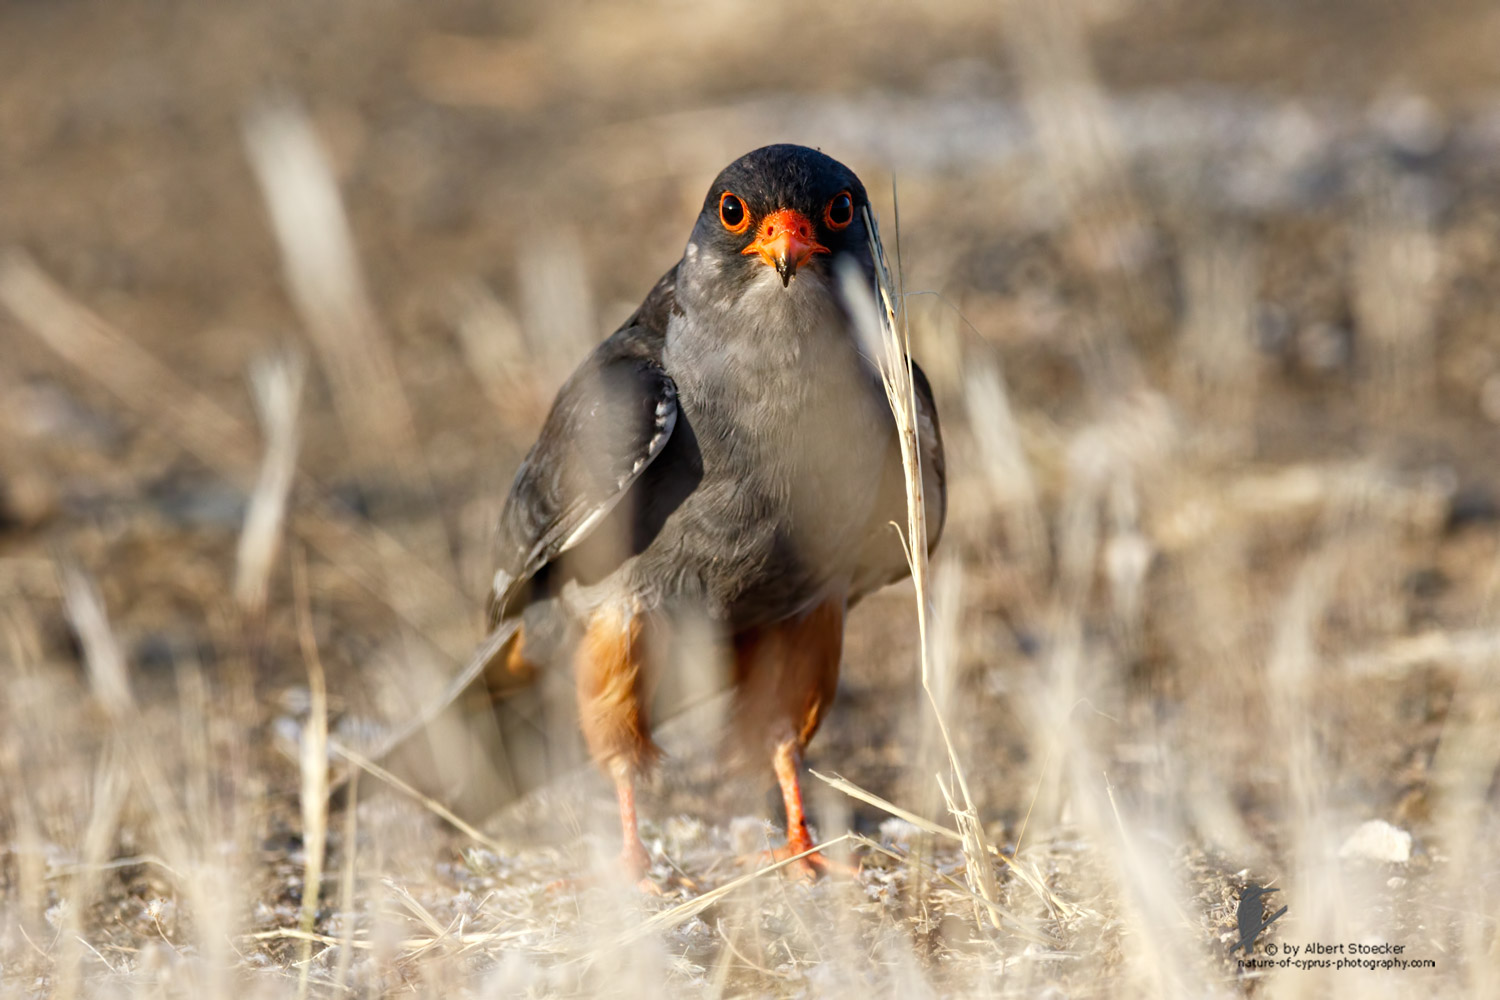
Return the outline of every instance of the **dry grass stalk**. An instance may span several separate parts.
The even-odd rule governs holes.
[[[352,916],[356,911],[356,864],[358,856],[358,773],[354,773],[349,780],[349,790],[344,805],[344,824],[342,833],[343,859],[340,875],[339,912],[344,915],[343,930],[338,942],[339,950],[334,976],[335,987],[342,991],[347,983],[352,962],[355,922]]]
[[[61,583],[66,610],[83,648],[83,659],[95,697],[112,720],[118,722],[134,708],[126,661],[108,621],[102,598],[90,579],[73,564],[63,564],[60,568]]]
[[[468,281],[456,286],[451,297],[452,323],[466,362],[505,427],[528,427],[538,419],[538,401],[527,363],[528,352],[520,324],[510,310],[477,281]]]
[[[1366,220],[1355,232],[1351,280],[1352,302],[1360,333],[1367,399],[1378,415],[1390,417],[1431,405],[1436,389],[1436,328],[1433,317],[1443,289],[1442,258],[1427,210],[1417,192],[1403,188],[1391,178],[1380,177],[1366,212]]]
[[[364,756],[335,742],[331,745],[333,750],[361,768],[388,782],[398,781],[377,763],[435,720],[458,700],[475,681],[520,627],[522,622],[517,618],[503,623],[487,636],[469,655],[464,667],[450,678],[436,696],[431,699],[414,715],[388,734]],[[329,791],[336,791],[344,785],[347,775],[333,780]]]
[[[1174,492],[1152,517],[1151,540],[1171,554],[1201,546],[1225,531],[1328,517],[1357,506],[1366,518],[1428,534],[1440,529],[1446,517],[1456,485],[1437,476],[1409,483],[1394,479],[1389,472],[1367,461],[1294,464],[1225,474],[1211,482],[1193,477],[1191,469],[1178,465]]]
[[[1142,994],[1147,996],[1192,998],[1212,995],[1206,972],[1187,930],[1194,922],[1175,893],[1177,879],[1170,858],[1141,834],[1154,825],[1122,813],[1115,788],[1106,775],[1102,777],[1105,803],[1094,793],[1092,811],[1101,813],[1106,802],[1113,827],[1115,874],[1125,892],[1122,900],[1142,941],[1132,949],[1132,965],[1142,980]],[[1108,838],[1106,817],[1097,814],[1093,818],[1102,842]]]
[[[288,499],[296,469],[299,435],[300,402],[306,367],[299,356],[288,354],[265,359],[252,368],[251,379],[258,414],[265,432],[266,448],[256,488],[252,494],[238,546],[235,597],[250,617],[259,618],[264,611],[270,576],[280,546]]]
[[[502,944],[534,934],[532,929],[492,932],[456,932],[443,928],[440,934],[402,938],[389,942],[355,937],[346,946],[353,949],[371,951],[394,947],[408,956],[431,949],[434,945],[445,941],[467,949],[478,946]],[[346,938],[306,932],[296,928],[279,928],[243,935],[244,940],[255,941],[289,940],[344,947]]]
[[[253,433],[211,399],[182,381],[175,372],[92,312],[75,302],[20,249],[0,250],[0,301],[26,330],[79,371],[100,382],[131,409],[167,430],[175,441],[236,485],[248,489],[253,484],[257,465]]]
[[[413,413],[400,379],[393,348],[369,300],[336,181],[313,126],[293,102],[266,103],[251,116],[244,129],[248,151],[270,213],[292,295],[332,389],[334,401],[375,519],[400,545],[376,545],[385,567],[383,595],[405,620],[446,617],[469,602],[447,603],[441,595],[415,583],[401,568],[403,548],[417,553],[456,589],[457,571],[443,521],[436,515],[436,496],[419,443]],[[403,508],[414,499],[425,516],[413,517]],[[411,659],[421,658],[421,650],[404,634]],[[450,655],[459,658],[457,648],[446,646]]]
[[[134,341],[70,298],[21,251],[0,252],[0,301],[37,339],[82,373],[100,383],[131,410],[229,482],[248,492],[254,490],[259,464],[254,432],[207,396],[197,391]],[[291,527],[300,538],[396,612],[438,648],[460,662],[472,646],[467,628],[456,630],[453,609],[468,609],[472,603],[451,581],[378,526],[352,521],[322,496],[315,494],[299,500],[299,513]],[[410,590],[429,596],[420,604],[392,599],[392,588],[398,579]]]
[[[304,881],[300,922],[303,932],[311,933],[315,927],[326,851],[328,826],[328,710],[326,684],[312,621],[305,560],[299,556],[292,564],[299,644],[307,671],[310,696],[308,718],[303,730],[300,760],[301,784],[300,800],[305,858]],[[299,999],[307,995],[311,942],[304,939],[300,950],[298,990]]]
[[[1460,630],[1435,629],[1398,638],[1374,648],[1347,654],[1343,658],[1342,669],[1351,676],[1401,678],[1420,667],[1435,666],[1468,678],[1464,683],[1486,683],[1487,673],[1500,658],[1500,627]]]
[[[1243,235],[1214,230],[1190,235],[1183,265],[1185,309],[1174,372],[1178,397],[1196,412],[1211,421],[1211,432],[1200,437],[1226,457],[1245,457],[1252,449],[1258,378],[1258,357],[1254,340],[1258,271],[1252,244]]]
[[[160,777],[133,747],[129,722],[135,710],[126,661],[111,627],[103,601],[92,581],[79,568],[66,564],[60,567],[65,608],[83,649],[85,664],[95,696],[110,721],[111,734],[95,766],[93,806],[82,842],[83,872],[68,895],[63,923],[64,956],[57,971],[55,994],[61,1000],[71,1000],[82,986],[83,956],[74,944],[82,946],[114,970],[83,937],[83,921],[99,889],[106,860],[114,845],[120,820],[132,783],[149,794],[159,794],[163,787],[152,783]]]
[[[1350,927],[1349,887],[1337,865],[1337,818],[1329,807],[1330,769],[1317,740],[1314,678],[1319,666],[1317,636],[1339,570],[1336,542],[1311,555],[1297,573],[1276,617],[1276,628],[1264,674],[1265,692],[1275,723],[1274,744],[1282,749],[1287,791],[1292,809],[1288,829],[1292,871],[1286,891],[1298,893],[1305,902],[1297,917],[1309,940],[1334,940],[1341,929]],[[1314,972],[1300,978],[1292,995],[1325,994],[1333,985],[1331,977]]]
[[[245,132],[250,158],[269,211],[293,297],[328,378],[345,433],[362,469],[396,473],[416,496],[432,497],[409,403],[401,385],[392,347],[368,298],[338,187],[313,126],[294,104],[280,103],[263,106],[248,121]]]
[[[825,774],[809,768],[810,774],[847,796],[874,806],[928,833],[961,842],[963,837],[958,831],[935,822],[903,808],[859,786],[837,774]]]
[[[809,769],[809,773],[839,792],[880,809],[930,834],[962,844],[965,838],[959,831],[927,819],[873,793],[838,775],[828,775]],[[994,857],[1011,869],[1019,879],[1045,903],[1051,912],[1064,918],[1072,918],[1082,911],[1074,904],[1058,896],[1050,890],[1034,867],[1002,853],[995,845],[991,844],[988,849]]]
[[[436,800],[422,793],[374,761],[343,745],[335,739],[329,739],[328,749],[347,760],[353,765],[401,792],[476,842],[497,853],[503,853],[507,850],[504,845],[483,833]],[[435,705],[423,722],[404,728],[403,733],[408,737],[438,715],[452,700]],[[347,782],[352,785],[352,778],[330,782],[329,791],[338,790]],[[388,740],[387,747],[395,744]]]
[[[969,420],[969,427],[977,445],[990,501],[998,506],[1015,560],[1038,581],[1043,580],[1050,568],[1051,552],[1045,520],[1042,514],[1039,491],[1022,443],[1020,428],[1015,418],[1003,377],[997,365],[979,361],[968,368],[963,379],[963,399]]]
[[[578,232],[550,217],[542,228],[523,237],[518,258],[517,282],[521,293],[522,330],[532,358],[550,384],[560,385],[582,357],[595,347],[599,324],[585,262],[585,256]],[[545,407],[546,397],[538,401]]]
[[[620,935],[611,943],[617,947],[672,928],[699,914],[732,893],[753,882],[814,854],[822,853],[855,839],[856,834],[846,833],[814,846],[806,851],[791,856],[732,880],[692,899],[656,914]]]
[[[1123,158],[1110,118],[1104,93],[1099,85],[1081,28],[1077,3],[1042,0],[1012,0],[1006,5],[1009,23],[1005,38],[1019,68],[1025,105],[1049,174],[1067,209],[1075,210],[1108,188],[1121,182]]]
[[[184,874],[158,856],[150,854],[143,854],[119,858],[103,863],[90,865],[86,864],[66,865],[52,868],[45,877],[49,880],[67,878],[91,872],[106,872],[141,866],[150,866],[159,868],[179,881],[185,878]]]
[[[182,703],[180,760],[200,769],[181,776],[150,733],[147,714],[131,695],[123,657],[98,592],[80,570],[64,569],[68,611],[83,640],[85,655],[97,658],[90,675],[108,678],[101,690],[109,723],[97,768],[100,786],[84,840],[82,875],[70,897],[69,920],[73,919],[72,903],[84,901],[96,891],[101,874],[119,866],[105,861],[117,846],[126,792],[133,789],[149,819],[148,835],[161,854],[148,856],[174,876],[176,893],[191,915],[196,938],[194,954],[201,959],[192,974],[205,996],[228,995],[228,943],[237,911],[231,892],[242,882],[235,878],[223,849],[234,833],[222,826],[210,784],[225,779],[225,768],[207,772],[215,758],[207,752],[207,693],[193,667],[179,668],[177,681]],[[70,997],[80,988],[77,956],[69,955],[62,963],[56,995]],[[83,939],[81,924],[70,938],[98,956],[98,952]],[[168,947],[179,948],[157,921],[157,930]]]
[[[918,632],[922,684],[936,719],[959,794],[948,801],[963,840],[971,886],[988,904],[996,903],[997,895],[990,845],[981,824],[936,691],[929,620],[931,606],[927,535],[916,397],[909,353],[909,330],[896,319],[898,298],[873,214],[867,206],[863,211],[876,271],[878,305],[856,268],[841,271],[842,286],[866,348],[877,363],[895,421],[905,476],[908,520],[903,541],[916,593]],[[989,918],[997,929],[1000,921],[990,910]]]
[[[1500,661],[1500,629],[1488,627],[1432,636],[1429,650],[1436,666],[1461,668],[1454,684],[1452,707],[1431,763],[1431,783],[1434,800],[1434,825],[1451,857],[1444,896],[1429,902],[1433,922],[1443,919],[1440,910],[1452,905],[1471,915],[1460,927],[1456,942],[1468,960],[1466,976],[1470,996],[1487,997],[1500,993],[1500,940],[1495,934],[1493,894],[1486,879],[1475,877],[1475,873],[1495,870],[1497,858],[1493,831],[1496,818],[1494,780],[1500,769],[1500,694],[1494,683],[1495,667]],[[1500,608],[1500,563],[1492,563],[1486,576],[1481,618],[1492,622]]]
[[[54,960],[54,997],[58,1000],[70,1000],[80,992],[84,979],[84,955],[80,948],[92,953],[112,971],[112,967],[84,937],[84,921],[100,890],[104,863],[114,844],[118,827],[132,783],[118,743],[111,742],[95,764],[92,807],[82,841],[83,872],[63,898],[65,908],[59,936],[60,953]]]
[[[1495,870],[1493,781],[1500,768],[1500,696],[1493,681],[1493,671],[1500,654],[1491,653],[1485,674],[1471,673],[1461,678],[1454,692],[1454,708],[1434,756],[1432,783],[1436,804],[1434,821],[1450,859],[1442,905],[1458,907],[1473,916],[1460,927],[1461,954],[1468,958],[1467,978],[1472,997],[1494,996],[1500,988],[1500,945],[1494,936],[1494,900],[1486,879],[1475,874]]]
[[[451,933],[452,928],[444,925],[403,886],[391,879],[383,879],[384,884],[406,910],[433,933],[435,941],[442,939]]]
[[[949,888],[977,906],[1010,923],[1014,930],[1035,943],[1055,948],[1060,942],[1017,914],[1002,906],[985,900],[969,887],[916,854],[903,854],[862,835],[852,834],[851,842],[883,855],[899,863],[913,866],[940,880]]]

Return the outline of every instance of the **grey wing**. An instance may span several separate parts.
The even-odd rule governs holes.
[[[911,572],[900,540],[907,532],[907,511],[905,477],[899,442],[893,437],[886,454],[876,505],[868,526],[848,599],[851,605],[870,593],[905,578]],[[928,553],[934,551],[942,535],[947,511],[945,456],[936,404],[930,384],[921,368],[913,360],[911,364],[915,391],[924,502],[926,510]]]
[[[501,516],[497,541],[497,570],[488,615],[491,628],[521,610],[534,586],[562,556],[586,542],[666,446],[678,419],[677,388],[661,364],[661,334],[639,324],[622,328],[597,348],[561,388],[537,441],[519,468]]]

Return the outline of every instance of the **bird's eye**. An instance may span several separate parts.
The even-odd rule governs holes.
[[[825,210],[825,221],[832,229],[842,229],[846,227],[852,222],[854,212],[851,194],[847,191],[843,191],[832,198]]]
[[[721,196],[719,204],[719,214],[722,224],[732,233],[740,233],[746,230],[749,224],[749,216],[741,199],[733,193],[725,191]]]

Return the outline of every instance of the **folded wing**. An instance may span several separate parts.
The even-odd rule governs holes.
[[[517,472],[500,519],[496,550],[497,571],[489,605],[490,628],[523,609],[534,587],[564,555],[582,545],[621,502],[650,464],[660,455],[672,434],[678,419],[677,388],[661,364],[663,336],[649,297],[646,306],[591,354],[561,388],[538,439]],[[671,292],[665,281],[653,293],[653,299]]]

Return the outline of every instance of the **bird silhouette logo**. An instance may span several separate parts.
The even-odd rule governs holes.
[[[1237,926],[1240,938],[1230,949],[1231,954],[1240,949],[1249,954],[1259,936],[1274,922],[1288,911],[1285,905],[1268,917],[1265,916],[1265,910],[1262,898],[1278,889],[1251,885],[1243,889],[1236,912]]]

